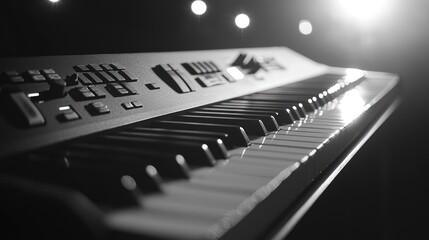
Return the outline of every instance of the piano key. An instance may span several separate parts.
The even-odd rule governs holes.
[[[316,110],[315,106],[311,103],[313,102],[311,100],[309,103],[308,98],[306,98],[295,96],[279,97],[268,95],[259,94],[255,94],[253,95],[249,95],[242,97],[236,99],[243,100],[254,101],[258,101],[270,103],[271,102],[278,103],[282,103],[297,104],[295,105],[301,104],[303,105],[306,111],[311,112]]]
[[[299,159],[299,161],[303,162],[307,160],[307,158],[313,156],[315,152],[316,154],[316,149],[305,148],[301,148],[289,146],[276,145],[268,144],[259,144],[257,143],[253,144],[247,148],[243,149],[237,149],[230,151],[231,157],[238,156],[252,156],[252,154],[246,154],[250,151],[269,151],[274,152],[289,153],[293,154],[292,158],[293,157],[298,157],[294,155],[298,155],[302,156]]]
[[[246,113],[236,113],[224,112],[210,111],[198,110],[196,111],[189,111],[188,113],[193,115],[206,116],[215,116],[215,117],[219,116],[224,117],[239,117],[249,119],[258,119],[263,122],[264,125],[268,131],[275,131],[279,130],[279,126],[276,120],[275,120],[274,116],[270,115],[266,115]]]
[[[213,105],[210,105],[210,109],[223,109],[227,110],[229,109],[238,111],[242,110],[257,111],[266,111],[273,112],[277,113],[278,116],[276,118],[279,124],[284,125],[295,122],[295,118],[292,115],[291,110],[287,108],[279,108],[267,105],[263,106],[257,105],[252,105],[240,104],[228,103],[224,102],[226,103],[221,103]]]
[[[124,131],[122,132],[116,133],[116,135],[125,136],[135,137],[139,139],[146,139],[151,140],[158,139],[166,141],[183,141],[201,143],[206,144],[209,148],[215,158],[220,159],[228,159],[228,153],[226,148],[221,139],[217,138],[210,137],[192,136],[186,136],[178,135],[163,133],[152,133],[136,131]]]
[[[208,107],[200,108],[196,110],[201,111],[219,112],[228,113],[242,113],[256,115],[260,115],[273,116],[278,124],[283,124],[283,123],[288,121],[287,119],[281,118],[285,116],[281,116],[278,112],[274,111],[264,110],[241,109],[233,108],[225,108],[213,106]]]
[[[251,144],[251,143],[244,129],[239,126],[233,125],[204,123],[187,121],[188,122],[180,121],[155,121],[150,124],[150,126],[157,127],[161,127],[171,129],[179,129],[195,131],[207,131],[215,133],[222,133],[224,132],[228,134],[228,138],[233,146],[247,146]]]
[[[287,108],[291,109],[292,113],[293,115],[294,113],[294,118],[297,120],[306,116],[307,114],[306,110],[305,110],[303,105],[299,103],[295,103],[277,102],[260,101],[256,100],[248,100],[235,99],[227,101],[224,103],[239,103],[252,105],[257,106],[255,105],[264,106],[273,106],[281,108]]]
[[[210,116],[204,116],[188,114],[184,114],[186,115],[181,115],[173,117],[173,120],[185,121],[196,122],[207,123],[222,124],[235,125],[244,128],[246,132],[252,135],[263,136],[268,135],[267,130],[264,124],[261,120],[257,119],[253,119],[238,117],[232,117]]]
[[[94,164],[103,164],[106,162],[111,162],[120,164],[131,168],[144,167],[151,165],[155,167],[163,178],[189,178],[189,168],[184,157],[182,155],[165,152],[159,152],[125,145],[121,146],[110,146],[107,148],[103,145],[92,143],[75,143],[67,145],[67,156],[72,159],[78,158],[83,158],[87,164],[93,163]],[[127,158],[123,158],[125,154]]]
[[[129,136],[109,135],[104,135],[106,136],[101,136],[92,141],[109,146],[117,146],[119,145],[132,146],[156,150],[160,150],[164,152],[169,152],[183,155],[187,161],[189,165],[200,166],[214,166],[215,160],[208,146],[203,143],[189,142],[177,140],[173,140],[167,141],[160,139],[153,139],[141,138]]]
[[[324,143],[328,141],[328,138],[326,137],[300,136],[296,136],[285,134],[278,134],[274,133],[267,136],[266,135],[266,139],[273,139],[294,141],[301,142],[307,142],[320,143]]]
[[[226,145],[228,149],[233,147],[232,141],[227,133],[215,132],[204,131],[186,130],[180,130],[164,128],[157,128],[141,127],[137,127],[126,131],[136,132],[157,133],[159,134],[162,133],[181,136],[188,136],[207,137],[221,139],[225,145]]]

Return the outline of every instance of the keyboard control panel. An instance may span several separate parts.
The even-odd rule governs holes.
[[[121,126],[187,109],[241,96],[298,81],[332,71],[330,67],[315,62],[293,51],[283,47],[271,47],[269,48],[239,49],[184,52],[121,54],[70,56],[56,56],[0,59],[0,131],[2,132],[0,157],[61,141]]]

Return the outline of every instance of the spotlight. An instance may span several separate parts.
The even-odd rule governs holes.
[[[250,18],[246,14],[242,13],[243,14],[238,14],[235,19],[235,22],[236,26],[242,29],[247,28],[249,26],[250,22]]]
[[[197,1],[192,2],[191,7],[192,12],[197,15],[201,15],[205,13],[207,9],[207,6],[205,2],[200,0],[195,0]]]
[[[299,23],[299,29],[300,33],[304,35],[308,35],[312,33],[313,28],[311,22],[307,20],[301,20]]]

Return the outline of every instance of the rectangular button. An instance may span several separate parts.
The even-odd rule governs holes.
[[[135,88],[130,85],[132,84],[127,83],[123,83],[123,85],[127,90],[128,88],[128,91],[132,94],[138,94],[138,92]]]
[[[86,66],[88,67],[88,69],[92,71],[102,71],[103,69],[97,64],[90,64]]]
[[[109,83],[109,82],[113,82],[116,80],[113,77],[106,72],[97,72],[97,74],[103,81]]]
[[[110,71],[109,74],[113,76],[113,78],[117,81],[124,81],[126,80],[121,74],[120,75],[118,71]]]
[[[83,75],[85,75],[89,78],[90,78],[93,83],[96,84],[100,84],[104,82],[94,73],[86,73]]]
[[[123,71],[119,71],[120,74],[128,81],[137,81],[138,79],[129,72],[124,70]]]
[[[77,72],[85,72],[89,71],[88,67],[87,67],[84,65],[75,65],[74,68]]]

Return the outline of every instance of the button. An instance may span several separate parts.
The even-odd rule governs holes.
[[[42,75],[31,75],[31,81],[35,82],[39,82],[46,81],[46,78]]]
[[[51,74],[55,74],[56,72],[52,69],[44,69],[40,72],[42,72],[42,74],[47,75]]]
[[[188,63],[183,63],[182,65],[189,73],[193,75],[200,74],[201,74],[201,71],[193,65]]]
[[[197,77],[196,80],[201,86],[206,87],[210,87],[212,86],[224,84],[225,82],[224,80],[220,78],[216,75],[212,74],[213,75],[208,75]]]
[[[211,67],[211,65],[206,62],[202,62],[201,64],[207,69],[209,73],[213,73],[217,71]]]
[[[132,101],[134,102],[131,102],[135,109],[136,108],[141,108],[143,106],[141,102],[137,101]]]
[[[30,76],[36,75],[40,75],[41,74],[39,70],[30,70],[26,71],[26,74]]]
[[[88,88],[92,91],[97,98],[102,98],[106,97],[106,95],[103,91],[98,88],[94,86],[89,86]]]
[[[45,120],[42,114],[34,104],[27,96],[24,92],[19,91],[10,93],[10,98],[12,102],[16,107],[15,109],[17,114],[17,119],[15,119],[19,122],[23,122],[24,125],[29,127],[38,126],[45,124]]]
[[[88,75],[83,74],[79,74],[78,77],[80,81],[83,85],[91,85],[92,83],[92,81],[86,76]]]
[[[67,92],[66,91],[66,87],[67,85],[65,81],[61,79],[57,80],[55,80],[49,81],[50,88],[48,93],[51,98],[59,98],[65,96]]]
[[[11,76],[13,77],[9,77],[9,82],[12,83],[22,83],[24,82],[24,78],[20,76]]]
[[[95,115],[105,114],[110,113],[110,109],[105,105],[101,102],[95,102],[86,106],[86,107],[90,114]]]
[[[137,81],[137,78],[130,73],[130,72],[123,70],[124,71],[119,71],[120,74],[128,81]]]
[[[217,66],[213,61],[209,61],[208,63],[212,68],[213,69],[217,72],[221,71],[220,70]]]
[[[196,65],[201,69],[203,74],[209,73],[211,71],[205,67],[207,66],[205,66],[200,62],[196,62]]]
[[[84,73],[84,75],[85,75],[91,80],[93,84],[99,84],[103,83],[102,79],[99,78],[96,74],[91,72],[92,73]]]
[[[122,105],[124,109],[129,110],[129,109],[133,109],[134,107],[131,102],[127,102],[120,104]]]
[[[111,67],[116,70],[125,70],[125,66],[124,68],[122,65],[115,63],[113,63],[109,65],[111,66]]]
[[[76,111],[69,106],[63,106],[59,108],[61,113],[58,117],[58,120],[62,122],[66,122],[75,120],[80,119],[80,117]]]
[[[20,74],[16,71],[7,71],[3,73],[8,77],[20,76],[18,75]]]
[[[108,83],[111,82],[115,82],[115,80],[111,75],[106,72],[98,72],[97,74],[103,81]]]
[[[160,89],[159,85],[156,83],[149,83],[147,84],[144,85],[149,89],[152,90]]]
[[[193,62],[192,64],[191,62],[191,67],[192,65],[195,70],[197,74],[202,74],[204,73],[204,69],[201,68],[197,63]]]
[[[129,92],[130,93],[134,95],[139,93],[138,92],[134,87],[132,87],[130,83],[124,83],[122,84]]]
[[[75,65],[73,68],[78,72],[86,72],[90,71],[87,66],[83,65]]]
[[[62,79],[60,75],[53,73],[55,74],[49,74],[46,76],[48,80],[52,81],[56,80],[60,80]]]
[[[118,97],[128,95],[129,93],[129,91],[123,87],[123,86],[118,83],[114,83],[112,84],[108,84],[106,87],[106,88],[114,97]]]
[[[109,64],[100,64],[100,67],[105,70],[108,71],[114,70],[113,69],[113,67]]]
[[[88,64],[87,67],[90,71],[103,71],[103,69],[97,64]]]
[[[120,73],[116,71],[112,71],[108,73],[113,76],[113,78],[117,81],[125,81],[126,79],[120,74],[118,74]]]

